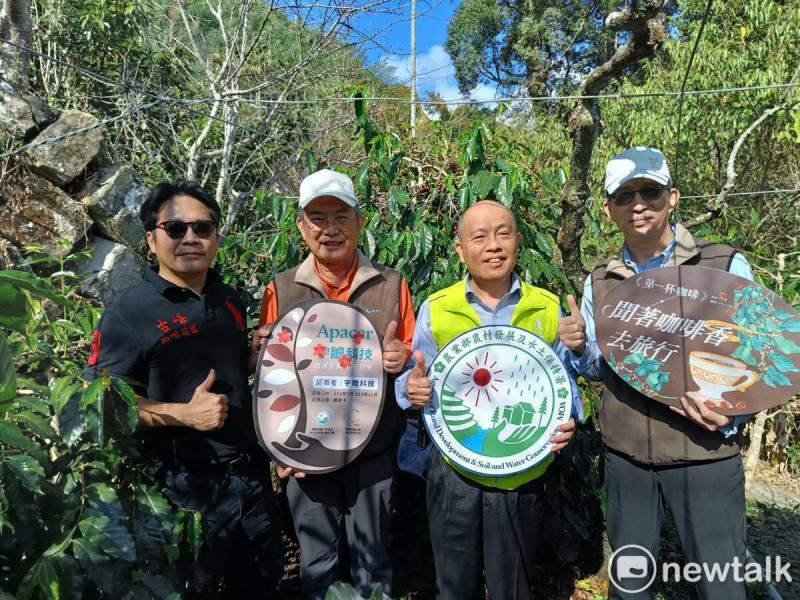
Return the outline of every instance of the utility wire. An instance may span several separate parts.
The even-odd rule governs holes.
[[[0,38],[0,43],[5,43],[77,71],[127,92],[136,92],[154,99],[153,103],[147,105],[143,108],[148,108],[157,104],[175,105],[190,113],[224,124],[229,125],[239,130],[262,136],[285,146],[296,150],[308,152],[322,158],[348,166],[357,166],[356,163],[335,158],[335,157],[314,151],[300,144],[293,143],[268,134],[258,129],[250,128],[216,116],[208,114],[193,108],[178,98],[163,96],[135,84],[129,80],[121,82],[109,77],[75,65],[16,43]],[[132,112],[132,110],[87,128],[74,131],[55,138],[43,140],[35,145],[41,145],[74,136],[102,125],[120,120]],[[30,148],[30,145],[0,156],[1,159],[16,154]]]
[[[682,112],[685,88],[689,74],[693,65],[694,58],[699,45],[712,4],[714,0],[707,0],[706,7],[702,19],[682,82],[678,102],[678,115],[675,154],[673,162],[673,181],[677,186],[679,170],[680,147],[682,116]]]
[[[782,194],[800,193],[800,188],[794,188],[792,189],[764,190],[758,191],[750,191],[734,192],[727,194],[729,197],[738,196],[752,196],[759,195]],[[691,195],[687,196],[681,195],[681,199],[702,199],[715,198],[719,196],[719,192],[715,194]]]
[[[531,102],[594,99],[626,100],[635,99],[733,93],[796,88],[800,87],[800,82],[789,82],[754,86],[741,86],[675,91],[648,92],[625,94],[571,95],[501,97],[484,100],[465,99],[433,101],[417,100],[415,104],[424,105],[444,104],[449,105],[469,105],[499,103]],[[173,105],[188,105],[239,102],[257,107],[261,105],[310,105],[329,102],[353,102],[355,98],[334,96],[295,100],[239,97],[221,98],[178,98],[159,95],[143,88],[128,80],[120,82],[101,74],[16,43],[0,38],[0,42],[25,51],[79,72],[108,85],[135,90]],[[368,102],[394,102],[402,104],[411,104],[407,98],[386,96],[365,97]]]
[[[70,131],[58,136],[45,138],[41,140],[37,139],[14,150],[0,155],[0,160],[6,159],[26,151],[45,145],[53,143],[78,135],[85,133],[129,117],[132,114],[162,103],[157,100],[148,104],[133,107],[114,117],[106,119],[85,127]]]

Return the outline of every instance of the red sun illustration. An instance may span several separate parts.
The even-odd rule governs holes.
[[[502,374],[502,369],[492,370],[498,362],[495,360],[489,365],[489,353],[485,352],[482,362],[480,357],[476,357],[474,365],[469,361],[465,364],[469,371],[464,371],[461,373],[469,378],[462,382],[462,385],[471,385],[463,397],[467,398],[472,391],[476,389],[475,406],[477,406],[483,392],[487,399],[491,404],[492,400],[489,392],[489,388],[498,393],[499,391],[492,382],[502,383],[504,381],[494,376]]]

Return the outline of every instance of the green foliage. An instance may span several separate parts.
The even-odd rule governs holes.
[[[177,598],[184,579],[177,562],[181,551],[192,547],[187,535],[195,527],[196,515],[172,508],[139,458],[133,433],[138,421],[135,395],[127,382],[105,375],[85,387],[78,376],[86,358],[85,342],[95,324],[98,311],[74,294],[79,278],[65,269],[75,256],[56,257],[57,272],[46,280],[23,271],[0,271],[0,298],[13,299],[18,310],[0,312],[0,530],[0,589],[22,600],[33,598],[121,597]],[[40,252],[31,256],[29,262],[48,262]]]
[[[336,582],[327,589],[325,596],[325,600],[363,600],[360,595],[350,584],[341,582]],[[370,596],[369,600],[392,600],[382,591],[382,587],[379,583],[373,590]]]
[[[657,360],[646,357],[641,351],[627,355],[621,363],[611,354],[609,360],[609,364],[620,376],[624,380],[640,392],[650,396],[657,395],[663,397],[659,392],[668,381],[670,376],[670,372],[661,370],[663,363]]]
[[[744,361],[749,365],[756,368],[758,378],[771,387],[792,385],[785,373],[800,371],[788,355],[800,353],[800,346],[783,334],[787,332],[800,332],[800,319],[796,318],[793,313],[773,308],[774,293],[770,292],[764,294],[759,286],[751,285],[743,285],[735,290],[733,300],[727,304],[727,312],[737,327],[738,346],[731,355]]]
[[[366,95],[360,92],[353,97],[356,122],[355,143],[362,146],[368,157],[360,167],[347,173],[353,177],[366,221],[359,246],[368,257],[399,270],[409,282],[416,307],[433,292],[454,283],[465,276],[465,270],[453,248],[459,214],[476,201],[489,197],[495,198],[516,212],[522,240],[517,271],[525,281],[559,293],[569,287],[563,271],[554,258],[560,211],[556,198],[567,178],[564,170],[537,173],[530,170],[525,147],[519,144],[513,132],[501,129],[493,131],[484,124],[476,123],[451,144],[440,128],[429,138],[426,154],[418,155],[413,146],[406,145],[396,128],[381,128],[370,117]],[[221,247],[219,261],[227,266],[223,273],[228,282],[252,288],[254,280],[264,285],[279,271],[295,266],[303,256],[300,237],[295,224],[295,205],[275,195],[259,191],[251,201],[258,214],[267,215],[254,222],[242,218]]]
[[[445,48],[453,60],[460,91],[466,93],[480,83],[491,83],[505,89],[523,88],[529,95],[545,95],[551,92],[568,93],[574,90],[582,77],[594,67],[608,59],[615,50],[615,34],[602,26],[607,15],[618,8],[619,3],[606,0],[516,0],[509,2],[497,2],[493,0],[464,0],[459,5],[449,25]]]

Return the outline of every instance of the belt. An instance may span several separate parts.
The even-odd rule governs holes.
[[[175,470],[199,473],[226,473],[231,474],[240,473],[258,468],[262,463],[266,468],[269,463],[267,457],[252,453],[248,451],[242,451],[228,457],[224,457],[206,462],[191,462],[179,461],[166,464],[169,470]]]

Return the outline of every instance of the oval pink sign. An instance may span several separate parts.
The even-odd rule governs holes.
[[[295,304],[284,312],[272,326],[271,334],[262,347],[255,375],[253,415],[260,443],[277,463],[308,473],[325,473],[341,468],[356,458],[371,439],[382,414],[387,384],[383,364],[381,337],[366,314],[352,304],[324,299],[318,299]]]

